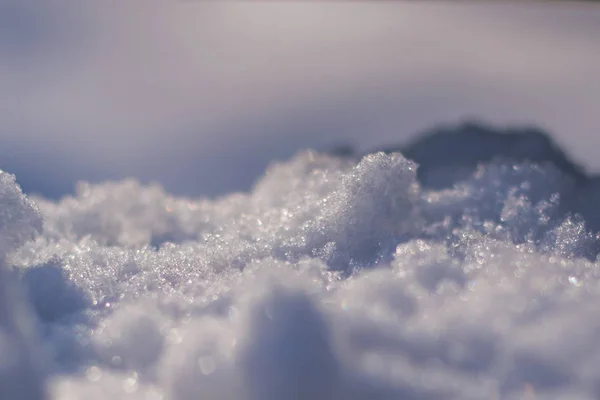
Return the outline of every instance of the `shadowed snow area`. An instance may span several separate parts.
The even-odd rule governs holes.
[[[462,158],[437,157],[446,137],[405,148],[414,161],[397,152],[378,152],[358,157],[301,152],[286,162],[272,164],[249,193],[234,193],[214,200],[173,197],[158,186],[145,186],[133,180],[79,185],[76,194],[56,202],[34,198],[45,221],[41,229],[38,211],[21,193],[11,174],[0,174],[0,243],[7,260],[0,270],[0,346],[11,353],[0,361],[0,390],[3,398],[36,399],[190,399],[225,400],[520,399],[527,396],[543,399],[594,399],[600,397],[600,320],[600,264],[595,260],[600,248],[598,238],[584,227],[588,216],[593,220],[595,182],[562,156],[534,157],[547,138],[541,135],[511,137],[512,150],[485,155],[493,135],[474,146],[482,159],[470,158],[467,141]],[[42,230],[35,240],[24,243],[37,230]]]

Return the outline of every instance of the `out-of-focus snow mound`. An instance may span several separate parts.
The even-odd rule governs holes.
[[[0,319],[14,358],[10,361],[0,360],[0,391],[19,394],[21,399],[227,399],[231,400],[512,399],[535,396],[542,399],[592,399],[600,397],[600,321],[597,317],[600,298],[599,240],[585,228],[583,218],[570,214],[572,198],[581,193],[581,184],[573,175],[551,162],[486,160],[448,188],[437,188],[419,183],[416,164],[399,153],[373,153],[358,160],[308,152],[271,166],[250,193],[238,193],[214,200],[171,197],[158,186],[144,186],[134,181],[79,185],[76,195],[57,202],[35,199],[46,222],[39,237],[18,247],[39,224],[36,214],[9,177],[0,182],[0,237],[12,247],[7,264],[27,301],[3,301]],[[31,393],[19,392],[19,376],[33,383]],[[0,295],[16,290],[15,284],[1,281]],[[36,320],[17,331],[15,319],[30,320],[32,314]]]

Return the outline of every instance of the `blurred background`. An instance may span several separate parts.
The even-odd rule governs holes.
[[[78,180],[98,181],[135,177],[144,182],[157,181],[174,194],[213,196],[248,189],[271,160],[284,160],[302,148],[326,150],[349,144],[361,151],[402,143],[432,126],[476,119],[495,126],[534,125],[551,133],[556,142],[589,171],[600,172],[600,134],[600,7],[590,3],[386,2],[210,2],[190,1],[100,2],[3,2],[0,6],[0,168],[15,174],[26,192],[57,198],[72,192]]]

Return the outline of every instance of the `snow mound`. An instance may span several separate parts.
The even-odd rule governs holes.
[[[465,179],[446,189],[422,188],[417,179],[417,165],[399,153],[368,155],[357,161],[307,151],[284,163],[272,164],[250,193],[237,193],[214,200],[171,197],[158,186],[145,186],[133,181],[81,184],[75,195],[56,202],[36,199],[46,223],[34,241],[24,242],[41,226],[38,214],[8,175],[3,175],[0,190],[0,236],[10,252],[6,260],[19,282],[1,280],[0,295],[7,296],[16,282],[25,287],[26,302],[6,297],[0,319],[11,349],[17,349],[12,365],[0,360],[0,390],[3,398],[101,399],[314,400],[537,398],[591,399],[600,397],[600,324],[596,316],[600,299],[599,238],[586,230],[584,219],[566,213],[560,197],[574,188],[573,178],[550,163],[509,163],[493,160],[481,164]],[[36,322],[21,328],[17,321],[30,319],[32,311]],[[31,392],[21,392],[21,378]]]
[[[23,244],[41,230],[42,220],[36,208],[22,193],[20,188],[15,182],[15,177],[0,170],[0,356],[0,393],[2,398],[13,399],[43,399],[45,395],[44,374],[44,356],[34,328],[34,321],[19,282],[12,272],[6,265],[5,258],[8,251]]]

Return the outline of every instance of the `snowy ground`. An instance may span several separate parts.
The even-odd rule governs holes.
[[[595,261],[600,241],[584,230],[583,222],[564,213],[578,200],[595,207],[593,192],[582,192],[581,183],[551,163],[515,164],[492,161],[480,165],[470,176],[447,189],[427,189],[417,181],[417,165],[398,153],[374,153],[355,161],[307,151],[286,162],[271,165],[249,193],[236,193],[214,200],[173,197],[158,186],[144,186],[133,180],[78,186],[76,195],[54,202],[42,198],[26,199],[10,174],[0,174],[0,248],[4,256],[0,284],[0,393],[6,399],[246,399],[251,400],[312,399],[592,399],[600,397],[600,324],[597,317],[600,300],[600,266]],[[465,170],[444,167],[448,179]]]

